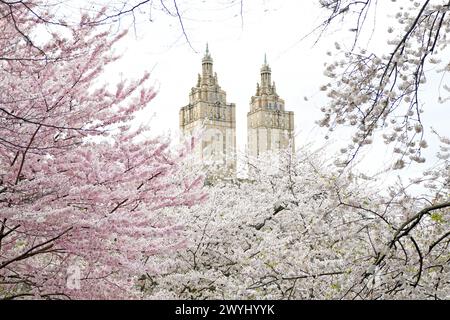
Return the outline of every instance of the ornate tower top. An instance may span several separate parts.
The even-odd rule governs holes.
[[[252,97],[251,102],[251,110],[256,110],[261,108],[266,109],[284,111],[284,100],[279,97],[277,93],[276,88],[275,82],[272,82],[271,75],[271,69],[267,61],[267,56],[265,53],[264,58],[264,62],[260,70],[261,74],[261,80],[257,85],[256,94]]]
[[[213,70],[213,60],[210,52],[208,42],[206,48],[204,55],[202,59],[202,72],[198,76],[196,86],[191,89],[190,98],[190,104],[194,105],[198,102],[219,103],[225,106],[226,102],[226,93],[221,88],[218,83],[218,79],[217,75]]]
[[[213,76],[213,60],[210,54],[209,49],[208,42],[206,45],[206,49],[205,54],[202,60],[202,64],[203,76]]]
[[[267,57],[265,53],[264,59],[264,63],[262,67],[261,68],[261,87],[264,91],[264,89],[269,89],[269,88],[271,84],[271,69],[267,62]]]

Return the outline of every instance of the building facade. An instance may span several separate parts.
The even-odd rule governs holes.
[[[265,57],[264,63],[261,69],[261,80],[257,85],[256,94],[251,97],[250,108],[247,117],[248,153],[250,156],[257,157],[269,151],[276,152],[283,149],[290,148],[295,152],[294,133],[294,112],[290,111],[285,111],[285,101],[277,94],[275,82],[272,82],[271,75],[271,69]]]
[[[226,96],[226,92],[219,87],[217,75],[213,70],[213,61],[207,45],[205,54],[202,60],[202,73],[198,75],[197,85],[191,89],[189,96],[189,104],[181,108],[179,115],[181,132],[184,138],[193,139],[193,158],[199,160],[204,165],[208,167],[210,173],[214,175],[230,177],[235,175],[236,171],[236,106],[232,103],[227,103]]]

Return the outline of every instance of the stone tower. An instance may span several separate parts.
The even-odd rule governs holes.
[[[256,95],[251,97],[250,110],[247,116],[248,138],[248,151],[249,155],[257,157],[267,151],[275,151],[291,147],[293,151],[295,150],[294,139],[294,113],[291,111],[285,111],[285,101],[281,99],[277,93],[275,83],[271,79],[271,69],[267,63],[266,56],[261,71],[261,81],[257,84]]]
[[[198,75],[197,85],[191,89],[189,96],[189,104],[181,109],[179,113],[180,125],[180,129],[184,138],[193,139],[193,146],[194,159],[199,161],[208,167],[210,174],[228,177],[234,176],[236,171],[236,129],[235,104],[226,102],[226,93],[218,84],[217,74],[213,70],[213,60],[211,56],[207,45],[205,54],[202,60],[202,73]]]

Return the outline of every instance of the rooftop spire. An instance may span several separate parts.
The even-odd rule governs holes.
[[[209,50],[209,46],[207,42],[206,45],[206,49],[205,54],[202,60],[202,73],[203,77],[208,76],[213,77],[213,60],[211,56]]]
[[[210,44],[206,43],[206,49],[205,54],[203,58],[203,63],[211,63],[213,62],[212,59],[209,49],[209,45]]]
[[[265,52],[264,57],[264,63],[262,67],[261,68],[261,88],[267,89],[270,87],[271,83],[271,69],[268,64],[267,61],[267,55]]]
[[[271,70],[267,62],[267,54],[264,54],[264,63],[261,68],[261,72],[264,73],[270,73],[271,71]]]

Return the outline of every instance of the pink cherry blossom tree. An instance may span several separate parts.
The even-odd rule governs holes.
[[[161,208],[191,206],[204,197],[197,187],[203,180],[191,175],[181,175],[178,169],[184,153],[171,152],[167,138],[142,138],[149,128],[132,129],[130,122],[137,112],[145,108],[155,95],[155,91],[148,85],[149,74],[145,73],[140,79],[120,82],[112,89],[110,84],[101,84],[99,78],[106,66],[118,59],[111,49],[126,33],[110,35],[108,30],[95,27],[95,22],[102,15],[94,16],[82,15],[78,24],[68,23],[52,15],[51,8],[39,1],[0,1],[0,288],[0,298],[129,298],[138,296],[137,279],[150,270],[147,261],[151,256],[177,248],[183,243],[179,237],[180,225],[173,219],[164,218],[157,213]]]

